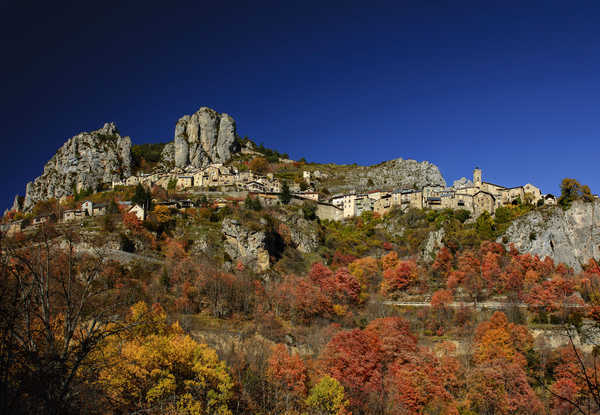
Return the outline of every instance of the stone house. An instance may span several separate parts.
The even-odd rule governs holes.
[[[355,206],[356,194],[349,194],[347,195],[342,195],[333,197],[330,199],[330,203],[335,206],[342,210],[342,217],[345,218],[353,217],[355,214]]]
[[[186,200],[179,200],[177,201],[179,210],[180,209],[186,209],[195,207],[195,205],[193,201],[189,199],[184,199]]]
[[[279,196],[275,194],[269,193],[257,193],[256,196],[259,200],[262,206],[276,206],[280,204]]]
[[[45,223],[49,223],[51,221],[55,221],[55,216],[52,214],[46,214],[48,215],[44,215],[33,218],[32,222],[32,226],[39,226]]]
[[[176,185],[177,189],[186,189],[194,187],[194,176],[188,175],[177,176],[177,183]]]
[[[379,200],[383,195],[389,193],[379,190],[373,190],[368,192],[367,193],[367,197],[368,197],[373,200]]]
[[[6,223],[4,223],[0,225],[0,231],[8,236],[11,236],[18,232],[22,231],[22,225],[23,221],[21,220],[15,220],[17,221],[13,221]]]
[[[319,196],[318,192],[314,192],[306,191],[304,192],[294,193],[294,195],[302,198],[317,201],[319,200]]]
[[[135,176],[130,176],[125,181],[127,186],[134,186],[140,183],[139,177]]]
[[[249,192],[256,193],[264,193],[267,191],[265,185],[257,181],[252,181],[246,184],[246,188]]]
[[[530,198],[533,200],[531,201],[535,203],[542,198],[541,191],[539,188],[529,183],[524,186],[523,187],[525,195],[525,199]]]
[[[360,216],[364,212],[369,211],[373,211],[374,200],[370,198],[366,195],[357,195],[354,201],[355,207],[355,211],[353,216]]]
[[[480,191],[473,196],[473,213],[476,218],[485,211],[493,215],[495,211],[496,202],[496,198],[490,193],[484,191]]]
[[[398,207],[404,211],[408,210],[410,208],[423,209],[423,192],[416,190],[408,189],[406,190],[397,190],[392,193],[392,206]]]
[[[473,196],[469,194],[465,193],[455,193],[454,201],[454,205],[453,209],[462,209],[466,210],[473,211]]]
[[[373,211],[383,216],[384,215],[391,211],[393,205],[392,204],[392,195],[390,194],[385,194],[380,198],[374,201],[373,204]]]
[[[68,210],[63,211],[63,221],[67,222],[70,221],[81,219],[85,218],[87,216],[87,212],[85,210],[81,209],[72,209]]]
[[[92,209],[93,215],[94,216],[101,216],[106,215],[107,211],[108,205],[104,203],[100,204],[94,204]]]
[[[343,209],[339,207],[329,203],[317,202],[317,208],[315,213],[318,218],[322,220],[329,220],[338,221],[344,219],[343,213]]]

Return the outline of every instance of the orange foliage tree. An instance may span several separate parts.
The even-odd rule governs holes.
[[[418,268],[415,261],[400,261],[393,267],[386,269],[383,274],[383,280],[381,285],[381,289],[384,294],[389,294],[406,289],[418,279]]]
[[[533,338],[525,326],[523,326],[508,322],[505,314],[499,311],[494,313],[489,321],[484,321],[477,326],[475,334],[475,347],[474,358],[477,363],[481,363],[498,359],[504,361],[517,364],[524,368],[527,362],[525,356],[529,350],[533,347]]]
[[[274,389],[276,405],[281,412],[300,409],[307,392],[306,383],[307,381],[306,368],[302,359],[296,354],[290,354],[284,344],[277,344],[272,349],[272,353],[268,360],[267,376]]]
[[[383,374],[382,373],[382,359],[383,353],[381,341],[376,334],[371,331],[355,330],[342,331],[334,335],[321,354],[320,360],[323,370],[341,383],[344,387],[349,398],[351,407],[357,411],[366,406],[370,399],[370,395],[374,395],[381,400]]]

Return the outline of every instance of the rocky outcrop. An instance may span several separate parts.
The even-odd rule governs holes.
[[[170,171],[175,165],[175,147],[174,143],[167,143],[163,148],[161,155],[160,163],[159,164],[160,170],[166,171]]]
[[[368,189],[381,188],[391,189],[400,188],[421,188],[428,185],[437,185],[446,186],[446,183],[437,166],[427,161],[420,162],[399,158],[371,166],[348,166],[322,183],[333,193],[352,191],[363,191]]]
[[[557,263],[561,262],[573,268],[577,273],[590,258],[600,258],[600,201],[589,203],[575,201],[570,209],[563,211],[559,206],[549,207],[531,212],[514,221],[500,240],[507,246],[512,243],[520,252],[527,252],[542,258],[549,256]]]
[[[187,115],[179,119],[175,127],[174,144],[174,156],[175,166],[179,168],[192,167],[199,168],[204,167],[212,163],[223,163],[229,160],[233,152],[240,151],[237,147],[235,123],[232,117],[224,113],[220,114],[210,108],[202,107],[192,115]]]
[[[17,212],[22,210],[23,206],[24,199],[22,196],[18,195],[16,195],[14,199],[13,204],[11,208],[12,211]]]
[[[265,272],[269,267],[269,254],[267,250],[267,234],[262,230],[249,230],[242,226],[238,221],[227,218],[222,222],[222,232],[225,239],[224,250],[234,260],[239,260],[244,263],[254,265],[257,272]]]
[[[443,239],[445,235],[445,231],[444,228],[440,228],[439,230],[430,232],[426,241],[423,247],[422,254],[422,258],[425,262],[432,263],[438,251],[443,245]]]
[[[452,187],[456,190],[462,189],[465,188],[473,187],[473,182],[465,177],[463,177],[459,179],[454,181]]]
[[[300,214],[292,214],[285,215],[276,215],[276,218],[282,222],[289,231],[291,245],[303,253],[308,253],[316,251],[319,246],[319,234],[318,225],[316,222],[307,220]]]
[[[129,137],[121,137],[114,123],[107,123],[101,129],[91,132],[83,132],[69,139],[57,152],[44,167],[43,174],[27,185],[23,207],[26,211],[38,201],[50,198],[59,198],[73,194],[74,190],[91,189],[96,190],[100,185],[127,178],[131,175],[131,141]]]

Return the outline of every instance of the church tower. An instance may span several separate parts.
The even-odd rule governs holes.
[[[480,188],[482,185],[482,170],[478,167],[477,166],[474,170],[473,175],[473,182],[475,187]]]

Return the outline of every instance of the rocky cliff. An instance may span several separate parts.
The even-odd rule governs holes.
[[[391,189],[402,188],[420,188],[427,185],[437,185],[446,186],[446,183],[437,166],[427,161],[420,162],[398,158],[375,165],[371,166],[346,166],[347,168],[331,175],[325,184],[332,193],[344,192],[357,190],[361,191],[379,188]]]
[[[228,161],[233,153],[239,150],[236,146],[236,128],[234,119],[225,113],[220,114],[210,108],[202,107],[192,115],[187,115],[179,119],[175,127],[174,144],[174,155],[175,167],[184,168],[189,166],[197,168],[204,167],[212,163],[222,163]]]
[[[22,207],[26,210],[32,207],[38,201],[54,197],[59,198],[73,194],[74,189],[78,190],[91,188],[95,190],[102,184],[129,177],[131,173],[131,141],[129,137],[121,137],[114,123],[107,123],[101,129],[90,132],[83,132],[69,139],[57,152],[44,167],[43,174],[27,184],[25,196]]]
[[[581,265],[586,263],[591,258],[600,258],[600,201],[589,203],[575,201],[571,208],[565,211],[557,206],[545,208],[541,210],[531,212],[514,221],[501,239],[507,246],[512,242],[520,252],[526,252],[543,257],[549,256],[556,262],[562,262],[578,271],[581,270]]]

